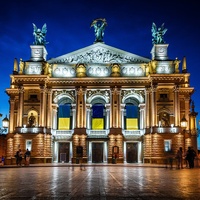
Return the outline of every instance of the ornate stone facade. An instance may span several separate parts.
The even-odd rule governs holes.
[[[119,163],[137,163],[146,162],[163,163],[168,153],[173,151],[174,155],[181,145],[185,152],[189,146],[193,146],[197,151],[197,144],[196,113],[190,108],[191,96],[194,91],[189,82],[190,75],[186,69],[186,60],[183,61],[184,70],[179,70],[179,60],[169,60],[167,53],[168,44],[154,44],[151,53],[153,59],[148,59],[107,45],[98,41],[92,45],[68,54],[46,61],[47,50],[43,45],[31,45],[31,57],[29,61],[20,61],[19,68],[14,61],[14,71],[11,77],[11,85],[6,91],[10,98],[10,126],[7,141],[6,164],[15,164],[15,152],[20,148],[24,152],[28,147],[31,152],[31,163],[52,162],[79,162],[110,163],[116,158]],[[183,130],[181,126],[181,119],[185,116],[188,122],[187,127]],[[34,115],[34,122],[30,124],[29,117]]]

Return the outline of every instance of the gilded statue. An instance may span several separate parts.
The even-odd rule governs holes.
[[[19,69],[19,74],[23,74],[24,69],[24,65],[25,65],[22,59],[23,58],[20,58]]]

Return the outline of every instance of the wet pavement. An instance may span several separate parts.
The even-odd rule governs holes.
[[[87,164],[82,166],[78,165],[54,164],[45,164],[43,165],[32,165],[28,167],[6,166],[0,168],[0,199],[18,200],[33,200],[37,199],[46,200],[64,200],[73,199],[82,200],[90,199],[94,200],[115,199],[125,199],[148,200],[152,200],[156,199],[161,200],[181,199],[186,200],[200,200],[200,168],[188,169],[165,168],[165,166],[159,166],[140,164],[119,164],[109,165]]]

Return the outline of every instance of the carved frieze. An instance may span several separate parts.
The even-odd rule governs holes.
[[[26,62],[25,65],[25,74],[30,74],[28,75],[34,74],[38,74],[36,75],[42,74],[42,62]]]
[[[111,72],[111,68],[110,67],[105,65],[93,64],[94,65],[87,66],[87,72],[86,70],[87,76],[92,77],[106,77],[110,76]]]
[[[104,48],[98,47],[100,48],[93,49],[82,53],[67,57],[64,57],[59,60],[56,60],[56,63],[132,63],[139,62],[143,62],[145,61],[138,59],[140,58],[135,58],[128,55],[124,55]]]
[[[53,64],[52,67],[53,68],[52,72],[52,76],[55,77],[76,77],[76,75],[75,66],[71,65],[55,64]]]
[[[143,66],[138,65],[128,64],[124,65],[122,65],[121,68],[121,72],[122,76],[145,76],[145,72],[142,67]]]

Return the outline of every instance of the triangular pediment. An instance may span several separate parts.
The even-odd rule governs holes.
[[[119,63],[123,64],[128,63],[145,63],[150,61],[150,59],[133,54],[105,44],[103,43],[97,42],[99,43],[96,43],[86,47],[67,54],[48,60],[48,63],[53,64],[58,63],[56,64],[63,63],[69,64],[86,63],[96,63],[100,64],[113,63]]]

